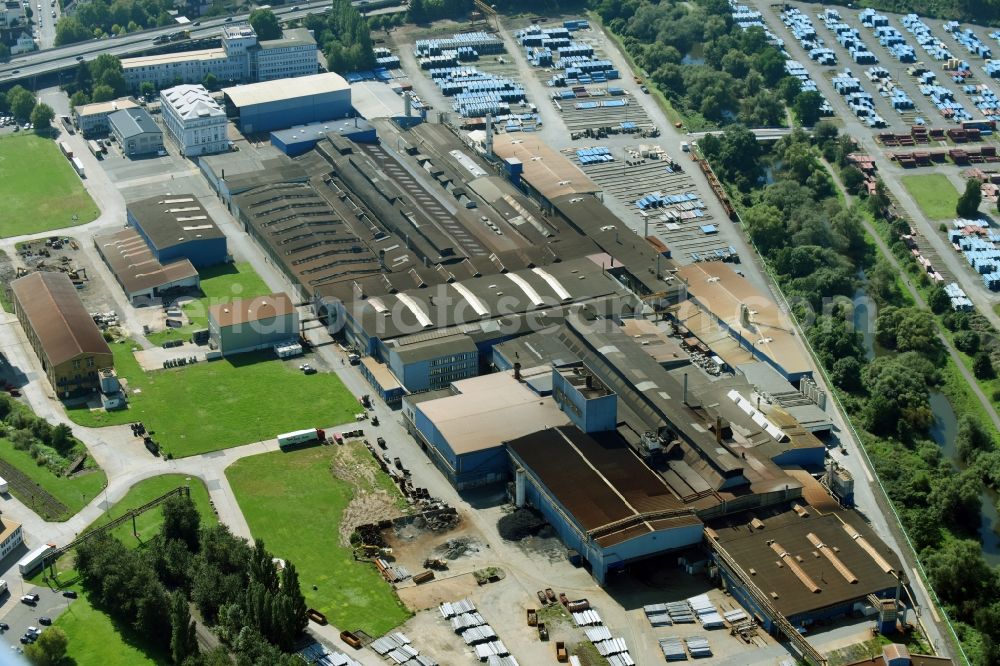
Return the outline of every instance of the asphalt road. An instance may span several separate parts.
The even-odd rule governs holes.
[[[89,61],[104,53],[109,53],[121,57],[136,55],[152,49],[154,40],[159,36],[172,34],[184,29],[190,30],[192,40],[217,37],[220,28],[227,24],[247,20],[249,13],[231,16],[199,20],[200,26],[184,26],[176,25],[152,29],[114,38],[88,41],[62,47],[45,49],[20,56],[0,66],[0,83],[20,81],[75,67],[78,63],[77,56]],[[329,0],[313,0],[291,8],[277,7],[273,10],[282,20],[302,18],[321,9],[329,9]],[[51,30],[52,40],[48,43],[54,42],[54,25],[50,8],[43,4],[43,36],[45,30]],[[37,7],[32,7],[37,16]]]

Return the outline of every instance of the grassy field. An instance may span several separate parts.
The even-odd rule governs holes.
[[[21,134],[0,138],[0,198],[3,202],[3,220],[0,226],[0,237],[9,237],[88,223],[98,217],[99,212],[68,160],[62,154],[56,142],[31,134]]]
[[[209,494],[203,481],[196,477],[189,478],[179,474],[166,474],[140,481],[131,488],[124,498],[113,505],[108,512],[85,529],[86,532],[105,524],[122,515],[128,510],[138,507],[179,486],[190,485],[191,497],[201,517],[203,527],[217,524],[218,520],[209,503]],[[121,526],[112,531],[112,535],[127,544],[143,544],[159,531],[162,520],[162,509],[158,507],[144,513],[135,519],[138,538],[133,535],[131,522]]]
[[[934,220],[955,218],[956,214],[956,206],[959,194],[948,178],[942,174],[904,175],[902,181],[907,190],[916,201],[925,215],[929,218]]]
[[[41,516],[49,520],[66,520],[85,506],[102,491],[106,484],[106,474],[99,468],[70,478],[57,476],[46,467],[38,465],[28,452],[16,449],[7,438],[0,438],[0,458],[19,470],[69,509],[69,514],[58,516]],[[12,494],[29,507],[34,506],[31,497],[26,497],[12,487]]]
[[[275,452],[244,458],[227,469],[227,476],[253,535],[262,538],[275,556],[290,559],[297,568],[308,605],[324,613],[335,627],[354,629],[359,627],[375,637],[403,623],[410,616],[392,590],[372,565],[355,562],[351,549],[340,544],[337,525],[354,492],[353,485],[334,476],[331,467],[334,451],[327,446],[288,452]]]
[[[238,263],[204,268],[199,271],[203,296],[185,304],[182,308],[191,323],[179,328],[170,328],[152,333],[146,336],[152,344],[161,345],[165,342],[177,339],[186,340],[190,338],[191,333],[208,327],[208,306],[229,302],[236,298],[243,298],[269,295],[271,291],[249,263]]]
[[[68,657],[64,662],[75,666],[154,666],[170,663],[168,655],[151,656],[146,646],[126,629],[120,629],[107,615],[93,607],[77,584],[71,587],[81,592],[79,598],[70,603],[68,609],[54,621],[54,626],[62,628],[68,638]]]
[[[90,411],[86,407],[67,410],[70,418],[82,426],[97,427],[142,421],[161,445],[163,454],[184,457],[271,438],[285,431],[344,423],[352,420],[358,403],[334,373],[323,373],[307,376],[297,369],[297,361],[279,361],[269,352],[241,354],[232,358],[165,370],[143,371],[131,352],[132,342],[111,344],[117,373],[128,381],[131,409],[114,412]]]

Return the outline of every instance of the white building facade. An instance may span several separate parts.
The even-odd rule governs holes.
[[[303,28],[287,28],[282,37],[274,40],[258,41],[255,31],[248,23],[222,27],[222,48],[127,58],[122,60],[123,72],[127,85],[132,89],[138,89],[143,82],[149,82],[158,88],[184,84],[202,84],[207,74],[212,74],[221,86],[313,74],[318,72],[318,47],[311,32]]]
[[[224,111],[202,85],[182,85],[161,91],[160,96],[162,119],[169,135],[184,156],[196,156],[228,151],[230,146],[227,134],[227,119]]]

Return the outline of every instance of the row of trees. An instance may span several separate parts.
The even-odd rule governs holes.
[[[705,122],[722,125],[737,122],[750,126],[777,126],[785,121],[785,104],[794,109],[804,125],[813,125],[818,119],[822,99],[817,93],[802,93],[798,79],[786,76],[782,52],[769,44],[762,29],[742,30],[732,22],[730,8],[724,0],[699,0],[695,3],[673,0],[655,3],[648,0],[627,0],[621,2],[606,0],[596,5],[596,9],[611,30],[622,36],[625,47],[674,106],[687,116],[690,124],[699,125]]]
[[[107,533],[83,542],[77,549],[76,565],[91,602],[146,641],[154,650],[169,654],[172,663],[187,666],[222,666],[231,664],[230,649],[239,666],[290,666],[299,662],[289,652],[307,625],[306,606],[294,565],[287,562],[279,573],[272,556],[259,539],[252,546],[222,525],[202,529],[197,509],[187,496],[174,496],[162,505],[164,521],[159,533],[141,549],[130,549]],[[201,654],[190,606],[194,603],[206,624],[213,626],[225,645],[207,653]]]
[[[90,103],[105,102],[124,96],[128,91],[120,58],[110,54],[102,54],[88,63],[81,62],[77,67],[73,82],[63,87],[70,96],[70,102],[74,107]]]
[[[865,204],[848,207],[838,200],[823,158],[837,167],[845,184],[860,192],[864,178],[846,160],[854,144],[829,124],[819,123],[812,138],[798,132],[776,143],[768,154],[761,150],[742,128],[729,128],[721,138],[700,141],[701,147],[744,208],[743,223],[778,280],[855,423],[862,427],[865,445],[940,598],[957,620],[961,639],[974,664],[1000,663],[1000,577],[984,560],[978,540],[983,486],[997,487],[1000,477],[1000,454],[991,435],[976,419],[965,414],[959,423],[958,445],[964,469],[943,458],[940,446],[929,437],[935,422],[930,393],[942,385],[942,369],[949,360],[937,333],[933,312],[939,313],[962,350],[975,356],[977,373],[993,371],[987,344],[1000,353],[1000,345],[986,331],[988,325],[980,315],[950,312],[950,302],[942,289],[930,289],[929,305],[934,312],[913,306],[899,287],[898,276],[886,262],[877,259],[865,241],[862,215],[885,216],[889,203],[881,183]],[[854,296],[862,277],[877,310],[873,337],[878,355],[871,359],[854,324]],[[907,259],[914,281],[929,288],[925,272]],[[910,256],[907,246],[895,239],[891,249],[902,259]],[[893,222],[894,236],[910,232],[905,221]],[[762,174],[769,171],[774,182],[762,186]]]
[[[110,3],[106,0],[87,0],[76,4],[74,12],[70,15],[63,15],[56,24],[56,45],[60,46],[112,35],[121,35],[149,28],[170,25],[175,22],[168,12],[174,8],[172,0],[114,0]]]
[[[375,62],[371,33],[368,23],[348,0],[333,0],[331,11],[323,15],[315,14],[309,15],[303,22],[304,26],[314,31],[317,41],[327,59],[328,70],[344,72],[373,69]]]

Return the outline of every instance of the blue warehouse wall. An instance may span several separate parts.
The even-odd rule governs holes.
[[[559,372],[554,367],[552,371],[553,391],[553,397],[570,419],[581,431],[589,433],[606,431],[615,429],[617,424],[617,397],[614,393],[596,398],[588,399]]]
[[[196,268],[211,266],[224,263],[228,253],[225,237],[196,240],[172,247],[156,253],[158,260],[162,263],[166,263],[187,257]]]
[[[622,568],[629,562],[661,553],[677,550],[699,544],[702,540],[703,527],[700,523],[688,526],[678,527],[664,531],[651,532],[597,551],[604,569],[609,572]]]
[[[266,103],[245,106],[239,109],[239,124],[242,131],[249,133],[259,133],[322,121],[348,117],[353,114],[349,90],[316,95],[312,95]]]
[[[457,457],[457,470],[454,484],[458,490],[486,485],[503,481],[510,477],[507,451],[504,444],[493,448],[468,453]],[[448,450],[452,450],[449,445]]]
[[[800,466],[806,468],[820,468],[824,466],[826,451],[825,447],[821,445],[816,447],[795,449],[787,451],[772,458],[772,461],[779,466]]]

